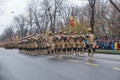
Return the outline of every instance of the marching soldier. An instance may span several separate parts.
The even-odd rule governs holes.
[[[88,34],[87,38],[89,47],[88,52],[88,56],[90,61],[92,59],[95,51],[94,46],[94,38],[95,38],[93,33],[92,35],[92,31],[90,27],[88,30]]]
[[[85,40],[85,36],[82,30],[80,33],[80,43],[81,47],[80,50],[81,52],[80,53],[81,55],[85,55],[84,52],[85,45],[85,41],[83,40]]]
[[[64,32],[64,36],[63,34],[64,39],[63,50],[63,51],[65,55],[66,56],[68,52],[68,50],[66,49],[68,49],[67,45],[68,41],[68,36],[67,32]]]
[[[48,41],[48,45],[47,43],[48,49],[48,54],[53,54],[54,52],[54,45],[55,47],[53,40],[53,33],[51,32],[49,32]]]
[[[63,42],[63,35],[61,30],[60,29],[58,36],[58,44],[57,42],[58,50],[58,56],[59,56],[63,53],[62,48],[63,50],[62,46]]]
[[[69,42],[70,50],[69,48],[70,54],[71,55],[73,55],[75,48],[75,35],[73,31],[70,31]]]
[[[58,36],[57,32],[55,32],[53,37],[54,47],[54,56],[56,56],[58,52]]]

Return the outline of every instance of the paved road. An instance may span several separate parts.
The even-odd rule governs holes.
[[[113,55],[99,54],[95,54],[95,59],[92,61],[88,61],[87,57],[82,57],[64,58],[57,58],[49,56],[30,56],[23,54],[21,54],[17,51],[19,50],[8,50],[1,48],[0,49],[0,80],[120,80],[120,55]]]

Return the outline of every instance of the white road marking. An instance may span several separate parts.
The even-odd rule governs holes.
[[[80,61],[77,60],[68,60],[68,61],[76,63]]]
[[[86,64],[91,66],[98,67],[100,65],[96,64],[90,63],[87,62]]]
[[[115,70],[120,71],[120,68],[114,67],[113,70]]]

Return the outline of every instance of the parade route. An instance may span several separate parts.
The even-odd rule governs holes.
[[[72,57],[60,57],[60,58],[49,55],[33,56],[31,56],[24,54],[19,53],[19,51],[14,49],[8,49],[0,48],[0,80],[120,80],[120,55],[99,54],[95,54],[94,59],[91,61],[88,60],[87,54],[83,57],[78,56]]]

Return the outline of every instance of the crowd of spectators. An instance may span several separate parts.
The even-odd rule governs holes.
[[[106,37],[102,39],[97,39],[96,43],[97,47],[97,48],[102,49],[116,50],[118,50],[119,49],[120,51],[120,36],[117,36],[117,37],[110,39]]]

